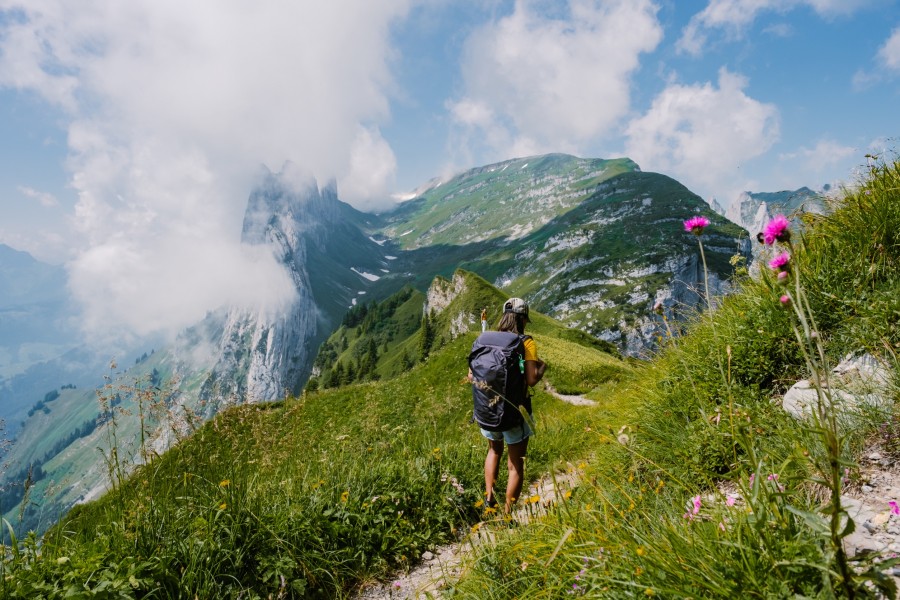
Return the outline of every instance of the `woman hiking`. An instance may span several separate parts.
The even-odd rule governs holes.
[[[524,479],[524,460],[527,452],[528,440],[533,433],[526,419],[521,416],[519,405],[531,416],[532,410],[529,388],[537,384],[544,375],[546,364],[538,358],[536,345],[533,339],[525,334],[525,326],[528,321],[528,304],[520,298],[511,298],[504,303],[502,316],[495,332],[482,333],[473,345],[470,361],[469,379],[473,382],[474,415],[482,434],[488,441],[488,450],[484,467],[487,506],[493,507],[497,505],[493,487],[497,479],[505,444],[508,448],[508,479],[506,493],[505,509],[508,514],[512,506],[520,496]],[[479,381],[473,374],[473,369],[479,373],[487,372],[481,367],[495,355],[498,349],[513,357],[511,370],[506,373],[505,380],[508,387],[503,393],[502,402],[490,401],[491,393],[501,397],[501,392],[489,387],[484,380]],[[489,405],[502,404],[501,416],[497,419],[492,419],[483,401],[486,396]]]

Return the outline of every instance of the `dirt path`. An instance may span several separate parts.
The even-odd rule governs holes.
[[[466,559],[483,543],[492,543],[508,526],[501,516],[493,520],[479,522],[459,540],[423,554],[420,562],[408,572],[403,571],[394,574],[390,581],[366,584],[353,596],[354,600],[404,600],[433,597],[440,597],[440,593],[449,583],[458,579],[464,568]],[[567,472],[545,476],[530,486],[526,503],[521,501],[513,514],[514,521],[524,525],[547,514],[550,505],[559,501],[578,481],[580,473],[571,463]]]
[[[551,385],[549,382],[545,382],[546,391],[558,399],[570,404],[581,406],[592,406],[597,405],[597,402],[580,395],[567,395],[558,393]]]
[[[363,585],[357,594],[353,596],[354,600],[402,600],[440,596],[440,591],[450,582],[459,578],[466,558],[485,542],[493,542],[497,531],[501,531],[508,526],[499,517],[495,520],[480,522],[457,541],[424,553],[417,564],[409,571],[396,572],[389,582],[375,582]],[[513,518],[520,524],[525,524],[546,514],[550,504],[558,501],[579,480],[576,468],[570,464],[569,471],[552,476],[546,475],[529,487],[528,498],[538,498],[526,504],[520,503]],[[546,391],[563,402],[580,406],[594,406],[596,402],[583,396],[560,394],[549,383],[545,382]]]

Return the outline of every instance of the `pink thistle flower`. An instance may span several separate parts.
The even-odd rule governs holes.
[[[790,276],[789,272],[787,270],[783,270],[783,271],[778,272],[777,277],[778,283],[782,284],[786,284],[787,283]]]
[[[685,230],[698,236],[702,234],[705,227],[709,226],[710,222],[706,217],[700,216],[695,216],[683,222]]]
[[[888,503],[891,509],[891,513],[895,515],[900,515],[900,505],[895,501],[891,501]]]
[[[765,227],[762,233],[762,241],[767,245],[771,245],[777,242],[786,242],[790,240],[790,230],[789,232],[790,222],[784,215],[779,214],[774,217]]]
[[[787,252],[783,252],[774,258],[768,263],[770,268],[775,271],[784,272],[788,270],[791,257]]]
[[[723,521],[718,524],[719,529],[724,532],[725,530],[726,532],[726,527]]]
[[[754,483],[755,479],[755,473],[754,473],[749,476],[749,484],[751,487]]]
[[[726,501],[726,505],[730,507],[734,506],[736,502],[736,498],[732,496],[727,496]]]
[[[694,497],[693,496],[692,501],[693,505],[692,514],[694,515],[698,514],[702,505],[701,498],[702,496],[698,495]]]
[[[791,299],[789,295],[782,295],[779,300],[782,305],[782,306],[787,307],[791,304]]]

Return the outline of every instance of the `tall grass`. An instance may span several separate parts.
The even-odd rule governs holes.
[[[883,439],[895,439],[896,418],[873,409],[848,419],[835,412],[824,376],[843,354],[870,351],[894,366],[899,341],[897,300],[900,296],[900,163],[875,163],[858,189],[848,191],[829,216],[810,219],[792,247],[790,294],[769,274],[740,281],[740,293],[723,300],[714,312],[697,321],[656,359],[617,386],[620,414],[628,423],[628,436],[617,436],[618,430],[595,432],[595,454],[574,495],[550,517],[526,531],[515,531],[481,554],[455,588],[460,597],[664,597],[668,598],[891,597],[894,592],[887,570],[893,562],[877,554],[851,558],[844,554],[843,539],[854,527],[841,506],[842,487],[854,469],[854,450],[877,433]],[[820,381],[821,400],[811,421],[798,421],[781,410],[779,396],[800,377]],[[789,295],[793,304],[783,305],[779,296]]]
[[[393,381],[349,386],[270,404],[241,406],[228,410],[162,456],[137,467],[100,500],[79,506],[44,536],[40,546],[35,539],[16,542],[4,554],[0,576],[0,597],[19,598],[80,596],[164,598],[293,597],[343,597],[362,582],[414,564],[425,551],[450,540],[483,517],[477,505],[483,496],[484,441],[470,422],[471,390],[464,382],[466,357],[475,335],[471,333],[449,343],[426,362]],[[568,430],[589,426],[598,416],[540,393],[535,399],[537,434],[526,472],[531,478],[585,454],[586,439],[565,435]],[[577,353],[579,347],[570,343],[568,353]]]

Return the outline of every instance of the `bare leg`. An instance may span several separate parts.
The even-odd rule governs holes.
[[[506,513],[510,512],[513,504],[519,499],[522,490],[524,478],[524,460],[527,452],[528,438],[519,443],[508,446],[508,482],[506,494]]]
[[[499,475],[499,468],[504,449],[504,444],[503,440],[498,441],[488,440],[489,447],[484,466],[486,496],[487,504],[490,505],[494,502],[494,485]]]

